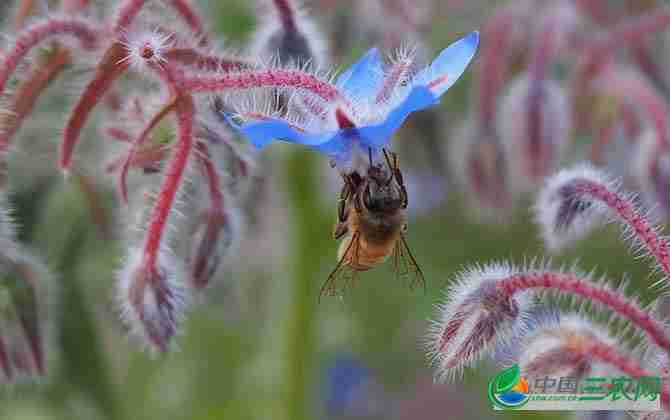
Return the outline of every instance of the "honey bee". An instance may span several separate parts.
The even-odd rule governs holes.
[[[372,156],[370,151],[370,164],[365,177],[356,172],[342,175],[344,182],[338,203],[338,218],[333,231],[334,239],[341,240],[338,251],[338,263],[321,289],[321,295],[335,295],[337,284],[341,281],[354,286],[359,272],[368,270],[382,263],[392,256],[393,260],[393,270],[398,277],[413,276],[410,287],[420,284],[425,287],[425,281],[422,272],[409,248],[406,240],[408,195],[399,166],[397,155],[382,149],[387,167],[372,164]]]

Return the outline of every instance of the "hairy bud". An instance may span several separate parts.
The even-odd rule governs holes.
[[[46,374],[46,351],[45,347],[48,317],[47,310],[47,296],[54,296],[52,276],[46,266],[27,251],[15,247],[11,252],[0,256],[0,368],[8,382],[17,380],[16,373],[24,376],[41,375]]]
[[[459,274],[446,294],[446,302],[438,306],[429,334],[428,348],[437,368],[437,376],[441,378],[457,375],[464,367],[471,366],[479,359],[488,353],[499,344],[507,341],[512,335],[513,331],[522,325],[522,321],[531,304],[527,294],[519,294],[513,297],[506,296],[497,286],[497,282],[514,274],[510,265],[496,264],[489,266],[469,268]]]
[[[564,170],[549,178],[539,194],[534,208],[536,220],[540,227],[545,244],[552,250],[558,250],[569,244],[582,238],[590,233],[597,225],[605,222],[606,207],[584,191],[582,185],[599,185],[611,190],[612,184],[602,173],[587,165],[583,165],[568,170]]]
[[[562,87],[552,80],[542,80],[540,85],[533,85],[528,76],[522,76],[513,81],[506,95],[500,100],[497,124],[501,142],[507,156],[515,156],[515,162],[508,167],[510,189],[517,193],[533,191],[542,181],[547,176],[557,168],[569,143],[571,134],[571,120],[566,93]],[[530,105],[534,101],[538,105]]]
[[[449,144],[449,155],[457,176],[465,191],[468,198],[477,209],[487,218],[498,219],[505,215],[511,204],[509,195],[507,169],[509,163],[505,158],[505,153],[495,134],[483,128],[474,126],[472,121],[468,121],[452,138]]]
[[[177,324],[181,317],[186,303],[186,291],[181,282],[187,275],[184,267],[176,257],[170,255],[166,252],[159,253],[158,260],[155,268],[147,265],[144,261],[144,256],[140,250],[134,248],[129,255],[128,260],[119,274],[118,298],[122,308],[123,315],[129,326],[132,334],[144,338],[149,345],[161,352],[166,352],[172,339],[177,331]]]
[[[277,54],[280,61],[284,63],[295,63],[301,65],[311,62],[321,66],[326,59],[326,44],[316,27],[304,11],[297,5],[295,0],[265,0],[261,12],[263,20],[255,36],[252,49],[258,56],[267,57]]]
[[[615,344],[613,340],[601,333],[602,328],[599,329],[589,321],[576,316],[564,315],[556,310],[553,315],[545,315],[535,321],[517,347],[520,352],[518,360],[519,365],[525,377],[534,378],[547,376],[558,377],[571,377],[582,378],[590,374],[598,362],[589,351],[590,343],[597,342],[606,343],[611,346]]]
[[[608,180],[606,176],[590,166],[581,165],[574,168],[563,170],[549,179],[539,195],[535,208],[536,218],[541,228],[545,242],[550,248],[556,250],[587,235],[592,227],[612,219],[617,221],[623,226],[626,237],[630,238],[634,247],[644,249],[654,259],[658,266],[667,276],[670,272],[670,250],[667,240],[639,209],[632,198],[619,192],[616,184]]]

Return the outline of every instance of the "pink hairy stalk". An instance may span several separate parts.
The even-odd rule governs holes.
[[[652,318],[648,312],[631,302],[630,298],[611,289],[597,285],[572,273],[550,272],[529,272],[514,274],[497,282],[496,287],[504,297],[512,298],[517,294],[532,289],[556,290],[562,293],[577,295],[586,300],[594,301],[611,310],[630,322],[638,328],[646,333],[649,338],[661,348],[670,353],[670,337],[666,332],[663,324]]]

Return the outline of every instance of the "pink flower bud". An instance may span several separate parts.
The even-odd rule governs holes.
[[[586,236],[597,226],[606,222],[606,207],[586,195],[578,192],[577,187],[578,182],[587,180],[595,184],[612,187],[612,183],[600,172],[586,164],[569,170],[564,170],[549,178],[539,194],[534,208],[537,222],[540,227],[545,244],[552,250],[558,250]]]
[[[267,58],[277,56],[281,63],[287,64],[292,62],[301,65],[308,63],[323,65],[327,59],[327,45],[316,26],[305,12],[298,6],[294,0],[266,0],[262,6],[261,14],[262,20],[252,42],[252,56]]]
[[[592,373],[594,366],[598,362],[588,351],[589,345],[595,341],[605,343],[609,346],[616,346],[616,342],[602,333],[603,328],[598,328],[589,321],[575,316],[559,315],[555,317],[547,317],[531,328],[517,347],[521,351],[518,360],[521,370],[526,377],[533,378],[546,376],[582,378]]]
[[[240,230],[241,224],[239,216],[234,210],[227,213],[221,214],[204,214],[195,234],[192,255],[192,273],[194,284],[197,288],[205,287],[216,273],[227,257],[236,246],[240,238]]]
[[[437,377],[443,378],[456,376],[464,367],[472,366],[479,359],[491,352],[497,345],[506,341],[512,336],[514,331],[522,327],[524,317],[531,304],[529,296],[523,293],[512,297],[506,296],[497,286],[497,282],[514,274],[514,269],[506,264],[495,264],[489,266],[469,268],[461,272],[446,293],[446,302],[439,305],[429,333],[428,347],[437,369]]]
[[[508,213],[511,206],[511,200],[509,196],[507,168],[509,163],[505,157],[504,152],[495,134],[473,125],[472,121],[468,121],[450,138],[448,155],[456,176],[463,188],[468,200],[472,202],[472,206],[485,218],[494,220],[503,218]]]
[[[666,238],[660,234],[660,229],[653,225],[645,213],[638,208],[637,204],[629,195],[620,193],[616,184],[608,180],[604,174],[587,165],[583,165],[570,169],[566,169],[551,177],[539,195],[535,208],[536,218],[541,228],[545,243],[551,248],[556,250],[587,235],[594,226],[612,219],[620,223],[626,233],[625,237],[631,240],[633,246],[637,249],[644,249],[666,276],[670,275],[670,247]]]
[[[15,373],[21,373],[27,376],[46,374],[46,350],[45,346],[48,320],[48,298],[54,294],[52,277],[45,265],[28,252],[16,246],[10,251],[4,248],[0,260],[0,297],[0,369],[8,381],[16,380]]]
[[[129,255],[128,260],[119,275],[118,298],[122,308],[123,315],[130,328],[131,334],[141,337],[152,347],[161,352],[166,352],[169,348],[170,342],[177,332],[177,324],[183,313],[186,303],[186,291],[182,282],[188,276],[182,263],[167,251],[160,252],[155,268],[145,264],[145,257],[139,249],[132,249]]]
[[[543,79],[540,85],[531,86],[529,76],[521,76],[514,81],[499,104],[497,123],[500,140],[507,156],[514,157],[514,163],[508,166],[509,184],[513,192],[520,193],[532,191],[538,187],[544,178],[556,170],[570,141],[572,126],[567,96],[564,89],[555,80]],[[535,106],[530,106],[529,101],[537,102]]]

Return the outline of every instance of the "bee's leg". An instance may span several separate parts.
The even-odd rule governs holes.
[[[354,187],[353,180],[347,175],[343,174],[344,185],[340,193],[340,196],[338,200],[337,221],[333,229],[333,238],[337,240],[346,234],[348,230],[347,222],[348,214],[348,207],[347,209],[348,202],[354,194],[355,189]]]
[[[333,239],[338,240],[340,239],[348,233],[348,226],[346,222],[342,222],[344,223],[336,223],[333,230]]]
[[[336,295],[337,289],[337,280],[344,275],[349,263],[346,260],[351,259],[351,255],[357,255],[357,252],[350,254],[354,251],[354,247],[358,245],[359,237],[359,233],[354,233],[346,249],[340,258],[336,266],[330,274],[320,290],[319,299],[325,295],[331,296]]]
[[[350,179],[347,175],[343,175],[344,183],[343,187],[340,193],[340,196],[338,200],[338,222],[342,223],[346,221],[347,217],[346,210],[347,201],[353,193],[353,187],[352,183]]]
[[[397,154],[393,152],[390,152],[391,158],[389,159],[388,155],[384,149],[384,154],[386,158],[388,164],[391,171],[391,177],[395,179],[397,183],[401,190],[402,208],[407,208],[408,204],[408,196],[402,173],[399,167],[399,162]]]

